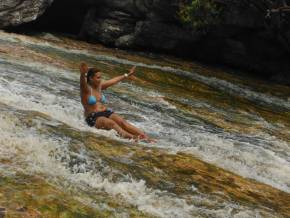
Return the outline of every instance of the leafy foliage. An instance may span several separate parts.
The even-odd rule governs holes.
[[[189,0],[185,2],[184,2],[180,5],[180,9],[178,15],[181,21],[185,24],[189,25],[193,28],[198,29],[203,28],[210,25],[214,25],[219,23],[221,19],[221,16],[222,8],[218,5],[212,0]]]

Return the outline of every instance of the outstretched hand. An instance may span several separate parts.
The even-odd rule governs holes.
[[[86,63],[81,63],[80,68],[81,75],[82,74],[84,74],[88,72],[88,67]]]
[[[133,66],[129,71],[128,76],[132,76],[135,72],[136,66]]]

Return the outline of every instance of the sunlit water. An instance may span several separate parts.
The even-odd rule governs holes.
[[[149,215],[161,217],[275,217],[274,213],[257,210],[231,202],[222,202],[204,194],[178,195],[147,186],[144,180],[135,178],[130,172],[121,172],[96,155],[92,155],[82,142],[74,139],[64,131],[57,133],[48,129],[65,124],[72,132],[91,133],[128,144],[134,144],[118,137],[114,131],[107,131],[90,128],[85,124],[79,94],[79,80],[78,65],[82,60],[102,70],[106,79],[123,73],[133,65],[137,66],[137,76],[140,80],[124,81],[105,92],[110,102],[108,106],[157,140],[154,144],[140,143],[140,146],[162,149],[171,154],[181,151],[190,154],[204,161],[239,175],[271,186],[290,194],[290,88],[271,84],[260,81],[246,83],[243,79],[226,73],[219,75],[209,69],[204,72],[193,67],[189,64],[181,61],[142,57],[135,58],[118,51],[91,49],[85,47],[67,44],[28,37],[0,33],[0,127],[1,131],[0,142],[0,159],[12,160],[12,162],[0,164],[1,175],[10,176],[19,172],[30,175],[42,175],[48,182],[65,189],[72,188],[97,194],[100,192],[112,199],[122,199],[126,205],[130,205]],[[126,210],[120,212],[116,210],[115,216],[126,217]],[[32,116],[29,126],[22,120]],[[208,207],[200,206],[200,202],[207,202]],[[100,208],[100,205],[90,204],[90,206]]]

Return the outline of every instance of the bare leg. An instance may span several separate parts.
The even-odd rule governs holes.
[[[128,132],[132,134],[137,136],[142,135],[146,134],[145,133],[126,121],[120,116],[115,113],[113,113],[109,118],[114,121],[120,126]]]
[[[120,127],[114,120],[104,117],[99,117],[97,120],[95,127],[99,129],[104,129],[109,130],[113,129],[117,131],[117,132],[121,137],[131,139],[135,138],[134,135],[131,134]]]
[[[143,139],[149,142],[153,142],[156,141],[150,138],[142,131],[136,127],[126,121],[120,116],[114,113],[109,117],[109,118],[116,122],[119,126],[128,132],[136,136],[140,139]]]

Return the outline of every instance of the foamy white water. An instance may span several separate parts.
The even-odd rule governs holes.
[[[80,190],[90,190],[90,192],[96,192],[100,191],[108,194],[112,197],[120,198],[128,204],[134,205],[141,211],[160,217],[181,217],[208,216],[223,217],[227,216],[236,217],[248,217],[259,216],[260,212],[252,210],[243,206],[232,204],[225,205],[221,204],[218,209],[208,209],[197,207],[202,201],[216,206],[219,202],[198,194],[192,198],[192,204],[188,204],[185,199],[176,197],[164,191],[156,190],[147,187],[146,183],[142,180],[136,180],[130,177],[125,178],[126,181],[114,182],[102,175],[105,172],[100,172],[100,168],[94,170],[94,163],[98,162],[101,166],[102,162],[101,159],[93,161],[81,147],[79,153],[75,153],[69,149],[70,139],[65,136],[64,137],[39,134],[38,130],[44,127],[43,122],[48,122],[37,118],[34,119],[35,128],[28,128],[22,125],[15,126],[16,123],[21,124],[20,120],[10,112],[3,112],[0,117],[0,127],[2,135],[0,139],[0,160],[9,159],[14,164],[3,167],[1,164],[0,173],[7,176],[16,173],[43,175],[47,179],[54,184],[78,188]],[[68,163],[74,156],[78,156],[80,161],[75,163],[73,166]],[[117,171],[112,169],[108,166],[103,166],[102,171],[113,173]],[[56,121],[53,125],[57,125]],[[193,205],[195,201],[197,205]]]
[[[109,97],[113,108],[117,112],[134,115],[140,117],[137,121],[131,120],[132,123],[150,134],[159,138],[157,146],[168,149],[175,152],[180,151],[188,152],[198,156],[204,160],[245,177],[251,178],[270,185],[284,191],[290,192],[290,152],[289,143],[282,141],[262,132],[258,135],[249,136],[243,135],[231,135],[219,129],[215,129],[189,117],[185,117],[173,106],[161,99],[156,101],[155,98],[162,97],[169,93],[145,92],[142,87],[137,87],[131,84],[124,83],[119,85],[119,88],[114,88],[113,95]],[[0,84],[1,95],[0,100],[1,102],[23,110],[31,110],[40,112],[82,131],[92,131],[119,140],[114,131],[106,131],[98,130],[87,127],[83,119],[83,111],[79,98],[78,82],[79,78],[77,72],[73,72],[34,62],[17,64],[12,61],[1,61],[4,66],[0,70],[1,75]],[[134,93],[135,99],[123,95],[125,90],[129,93]],[[122,90],[122,94],[121,98],[118,97],[118,90]],[[265,125],[271,125],[267,123],[268,122],[260,120]],[[138,96],[144,96],[139,100]],[[207,107],[214,107],[212,104]],[[206,101],[202,106],[206,106]],[[221,111],[217,107],[216,111]],[[26,70],[18,69],[22,68]]]
[[[192,154],[205,161],[228,170],[244,177],[251,178],[279,189],[290,193],[290,142],[270,134],[271,131],[277,132],[284,128],[283,124],[273,123],[264,119],[257,113],[248,111],[240,112],[234,108],[230,109],[222,108],[210,102],[206,101],[176,97],[172,93],[143,87],[138,87],[133,83],[124,82],[111,89],[106,93],[114,110],[125,117],[132,123],[158,139],[158,143],[150,145],[142,144],[142,146],[165,148],[169,152],[174,153],[180,151]],[[115,172],[108,166],[103,167],[106,173],[97,171],[95,160],[90,159],[85,148],[76,153],[71,151],[69,145],[70,138],[40,134],[38,128],[45,128],[44,121],[38,118],[33,121],[33,127],[28,129],[21,125],[21,120],[7,112],[0,116],[0,127],[2,134],[0,138],[0,158],[13,159],[13,166],[1,165],[0,170],[2,174],[12,174],[19,171],[24,173],[45,175],[50,181],[60,185],[71,184],[77,188],[104,192],[114,198],[120,198],[130,205],[134,205],[141,211],[160,217],[193,217],[197,216],[232,217],[260,217],[260,210],[253,211],[249,208],[231,203],[227,205],[220,205],[203,195],[191,196],[178,196],[156,189],[149,188],[143,180],[138,180],[128,175],[116,182],[105,176],[108,172]],[[117,137],[115,131],[105,131],[87,127],[84,121],[82,108],[79,95],[79,75],[77,71],[31,61],[8,60],[0,57],[0,103],[5,104],[16,110],[23,110],[29,113],[38,112],[47,116],[53,126],[63,123],[78,131],[91,132],[121,141],[127,141]],[[164,66],[144,64],[104,55],[96,55],[80,50],[70,50],[48,43],[30,41],[24,37],[23,39],[10,39],[14,43],[23,43],[30,46],[40,46],[44,48],[51,48],[76,55],[87,55],[105,62],[126,65],[135,65],[146,68],[159,70],[192,79],[234,96],[236,95],[267,106],[277,106],[284,110],[290,109],[290,102],[278,97],[256,92],[247,87],[219,79]],[[170,98],[191,108],[203,108],[230,119],[233,114],[238,113],[256,124],[260,124],[264,128],[252,134],[228,132],[221,128],[205,121],[194,115],[184,111],[165,99]],[[221,209],[208,209],[199,207],[197,203],[200,199],[208,201],[213,205],[218,205]],[[78,156],[81,163],[70,166],[72,155]]]
[[[147,68],[150,69],[155,69],[185,77],[195,80],[208,85],[216,89],[224,91],[229,94],[243,97],[247,99],[255,102],[259,102],[268,105],[273,105],[289,110],[290,108],[290,101],[286,99],[282,99],[278,97],[265,94],[251,90],[251,88],[244,85],[239,85],[214,77],[207,77],[199,74],[195,72],[191,72],[180,69],[176,69],[172,67],[166,66],[162,66],[153,64],[151,65],[119,58],[113,56],[101,55],[92,54],[92,53],[86,50],[70,49],[60,47],[48,42],[39,41],[37,40],[31,41],[24,37],[19,36],[14,38],[12,37],[7,39],[6,37],[0,36],[0,39],[16,43],[23,43],[24,45],[37,46],[41,48],[52,48],[59,51],[70,54],[83,55],[93,58],[98,61],[105,61],[112,62],[118,64],[128,65]]]

